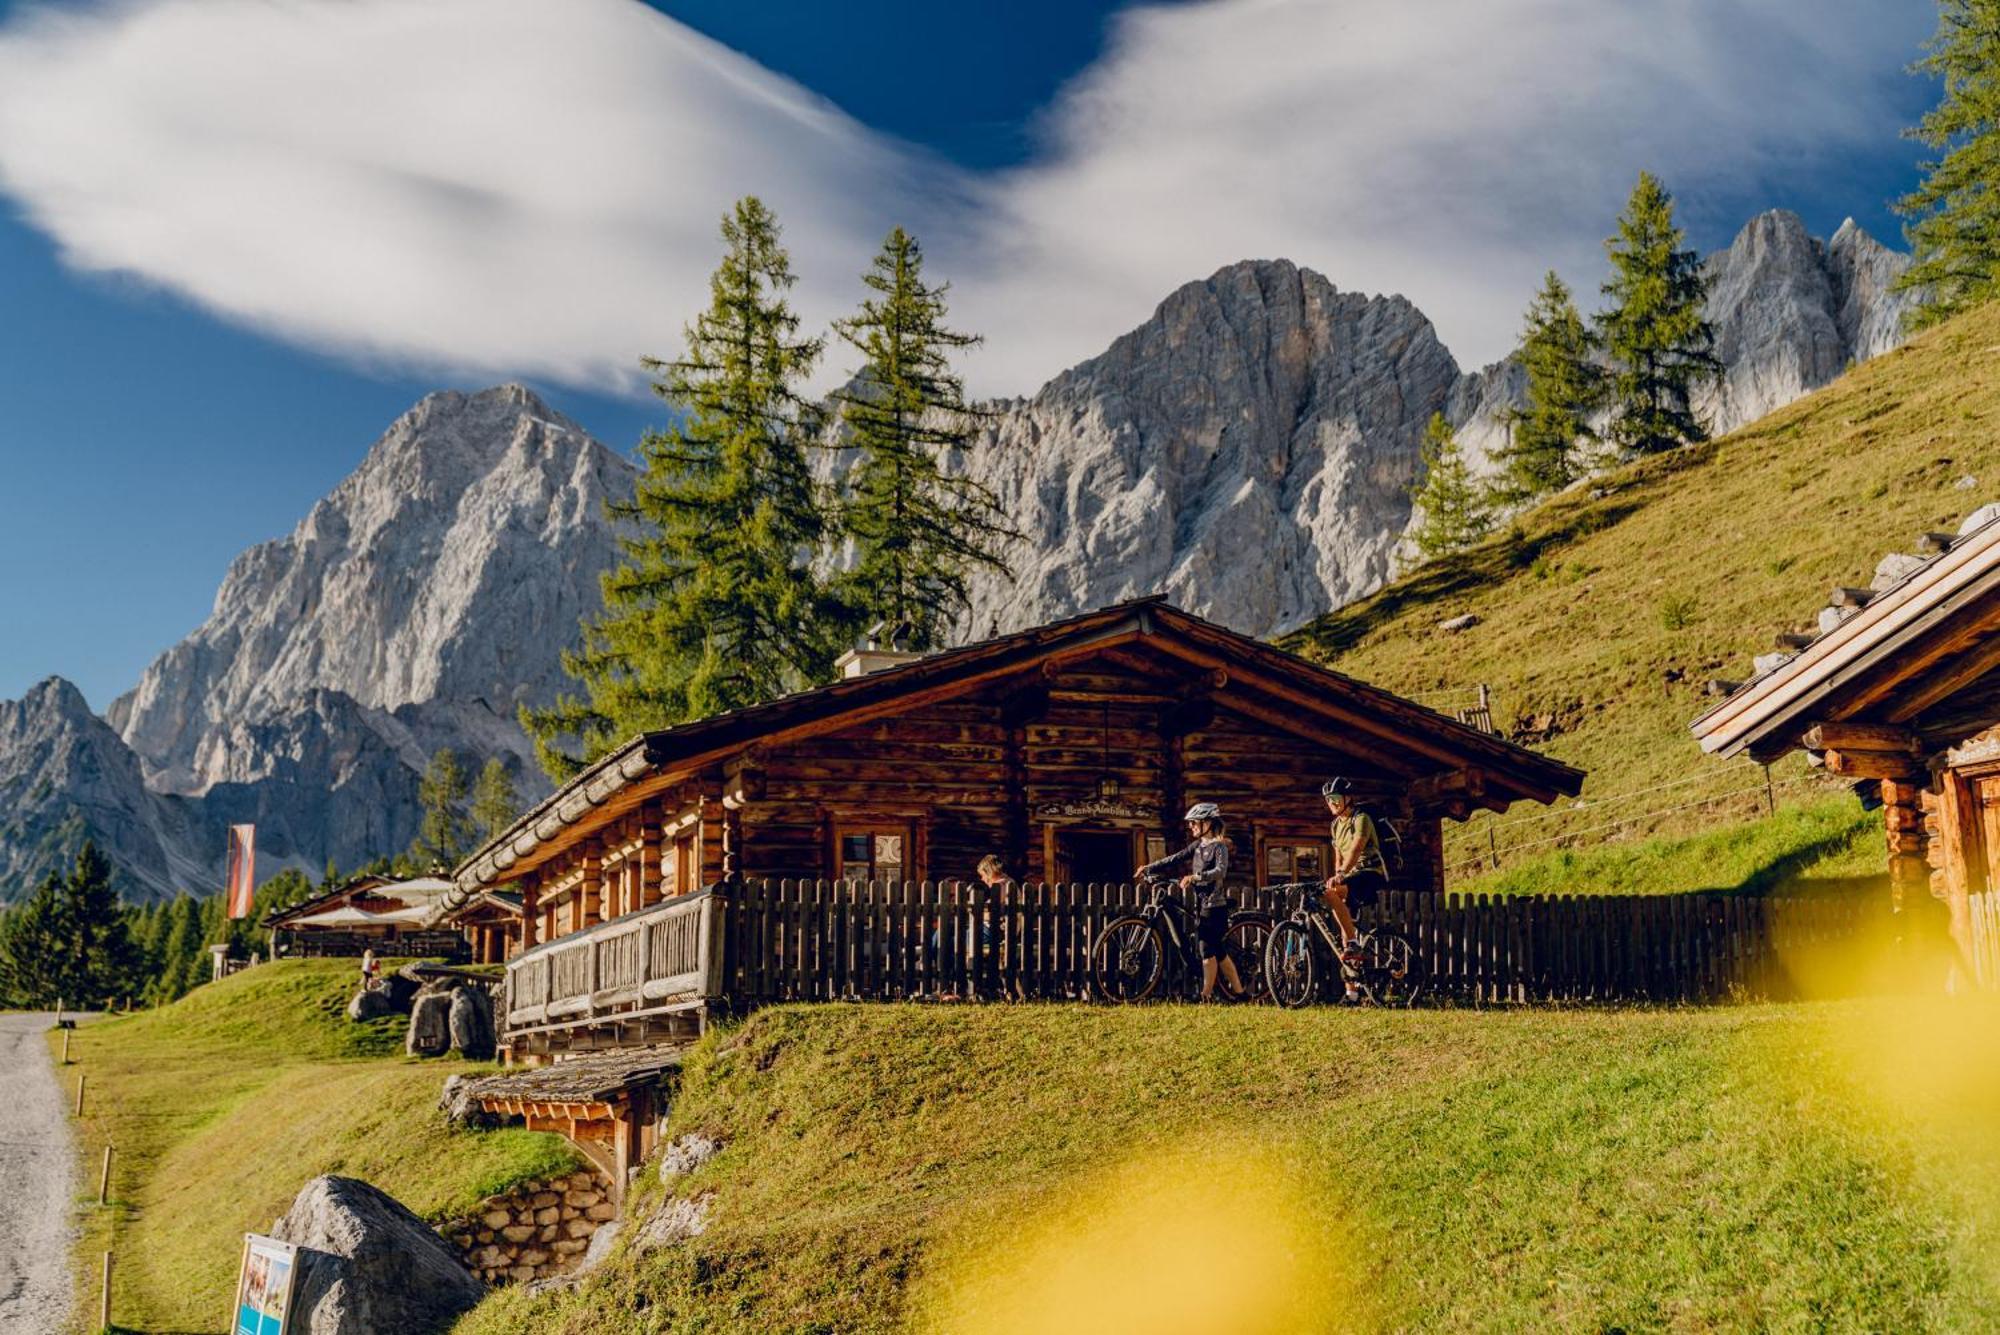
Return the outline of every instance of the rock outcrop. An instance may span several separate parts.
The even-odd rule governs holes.
[[[289,1329],[308,1335],[374,1335],[388,1331],[421,1333],[441,1330],[480,1300],[485,1290],[445,1242],[412,1212],[374,1186],[349,1177],[321,1176],[306,1184],[271,1234],[302,1249]]]
[[[967,639],[1022,627],[1138,594],[1165,591],[1186,609],[1258,635],[1285,629],[1380,586],[1390,576],[1392,552],[1411,511],[1408,496],[1427,419],[1447,406],[1461,376],[1428,320],[1404,299],[1340,292],[1326,278],[1284,260],[1235,264],[1169,295],[1146,324],[1116,341],[1104,354],[1058,376],[1030,400],[1008,404],[964,464],[996,492],[1026,537],[1008,552],[1012,579],[983,574],[973,582]]]

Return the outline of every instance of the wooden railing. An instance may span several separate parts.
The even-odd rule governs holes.
[[[666,902],[537,947],[508,963],[503,1012],[505,1033],[642,1016],[702,1004],[718,997],[717,925],[721,899],[706,892]]]
[[[509,1034],[611,1026],[662,1012],[722,1006],[740,1010],[777,1002],[975,997],[1055,1000],[1092,998],[1090,947],[1106,920],[1143,905],[1148,892],[1133,885],[1006,886],[782,880],[721,887],[627,916],[537,948],[508,964],[503,1028]],[[1722,894],[1508,898],[1391,892],[1360,915],[1364,926],[1393,928],[1410,938],[1433,996],[1476,1002],[1693,1002],[1797,995],[1797,971],[1823,949],[1857,942],[1887,911],[1882,895],[1760,898]],[[1236,903],[1285,916],[1293,906],[1271,891],[1238,890]],[[1989,903],[1985,929],[2000,966],[2000,916]]]
[[[289,930],[280,928],[274,934],[281,948],[279,953],[285,958],[358,958],[371,948],[379,955],[400,958],[426,958],[463,959],[469,952],[469,942],[457,931],[426,931],[404,932],[390,938],[377,933],[313,930]]]

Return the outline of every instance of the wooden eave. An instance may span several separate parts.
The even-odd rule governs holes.
[[[1691,723],[1691,730],[1705,751],[1728,758],[1744,752],[1767,761],[1804,745],[1803,736],[1813,724],[1867,719],[1906,725],[2000,664],[2000,522],[1988,523],[1881,593],[1789,661],[1751,681]]]
[[[561,852],[585,826],[597,828],[665,789],[687,782],[753,744],[782,745],[974,692],[999,680],[1051,671],[1065,662],[1137,644],[1226,678],[1230,706],[1271,724],[1354,752],[1407,779],[1475,773],[1482,804],[1503,807],[1512,800],[1546,801],[1580,792],[1584,773],[1390,693],[1173,608],[1155,595],[935,655],[901,666],[634,738],[530,811],[457,869],[458,896],[522,874]]]

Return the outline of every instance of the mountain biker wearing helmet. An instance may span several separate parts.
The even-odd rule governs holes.
[[[1197,936],[1203,967],[1202,1001],[1211,1000],[1219,972],[1232,998],[1240,999],[1246,994],[1233,962],[1221,952],[1229,924],[1230,906],[1223,886],[1229,869],[1229,845],[1225,837],[1226,824],[1218,804],[1201,801],[1189,808],[1184,818],[1195,841],[1181,850],[1135,870],[1138,879],[1160,879],[1184,867],[1178,883],[1192,895],[1198,918]]]
[[[1324,901],[1341,929],[1344,950],[1354,947],[1358,933],[1352,910],[1372,906],[1387,883],[1387,869],[1373,819],[1356,805],[1351,780],[1336,777],[1323,785],[1322,793],[1331,814],[1332,876],[1325,882]],[[1350,981],[1348,989],[1351,996],[1356,990]]]

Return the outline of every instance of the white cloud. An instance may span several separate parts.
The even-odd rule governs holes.
[[[823,321],[856,295],[855,277],[890,222],[916,229],[957,291],[959,322],[990,337],[973,368],[979,389],[1022,393],[1142,319],[1169,289],[1240,257],[1286,255],[1349,288],[1403,292],[1429,313],[1466,362],[1500,355],[1542,268],[1594,283],[1602,234],[1640,165],[1662,172],[1693,207],[1894,139],[1899,72],[1935,14],[1926,0],[1406,0],[1242,0],[1134,11],[1119,21],[1108,53],[1046,112],[1044,151],[1027,167],[974,177],[870,131],[821,99],[628,0],[139,0],[112,7],[30,11],[0,32],[0,181],[78,268],[133,272],[236,319],[348,355],[602,384],[626,382],[640,353],[669,353],[704,296],[718,215],[739,193],[763,194],[787,226],[807,318]]]

